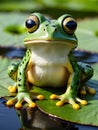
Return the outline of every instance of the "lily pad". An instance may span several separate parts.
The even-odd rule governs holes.
[[[85,0],[87,1],[83,0],[65,0],[67,1],[63,0],[59,1],[60,0],[51,0],[47,1],[43,0],[39,1],[41,0],[36,0],[42,5],[44,5],[44,7],[49,7],[56,8],[60,9],[59,8],[63,9],[76,10],[85,12],[88,11],[93,11],[97,12],[98,10],[97,6],[98,2],[97,0],[92,1],[90,0]]]
[[[33,0],[29,0],[29,2],[26,0],[20,0],[22,1],[18,0],[13,0],[15,1],[11,0],[7,1],[9,0],[4,0],[1,2],[0,0],[0,10],[3,11],[20,11],[18,10],[23,11],[31,11],[32,9],[32,11],[36,9],[37,8],[41,8],[38,2],[37,2]]]
[[[98,18],[87,18],[89,19],[85,19],[78,22],[78,27],[76,33],[76,35],[78,39],[79,45],[78,43],[78,48],[84,50],[98,53],[98,49],[97,51],[98,45],[98,37],[97,33],[98,35],[97,31],[98,33],[98,28],[97,24],[98,22]]]
[[[10,95],[7,88],[11,85],[15,84],[14,83],[9,77],[7,73],[7,69],[8,67],[11,63],[16,61],[17,60],[13,60],[5,58],[0,58],[0,64],[1,62],[0,67],[0,97],[2,97]]]
[[[0,46],[17,46],[15,47],[23,46],[23,41],[25,32],[26,32],[24,24],[25,19],[27,18],[27,14],[19,13],[0,13]]]

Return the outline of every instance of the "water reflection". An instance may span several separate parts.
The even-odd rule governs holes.
[[[22,109],[17,111],[18,115],[20,119],[20,120],[25,128],[25,130],[33,130],[31,129],[36,130],[55,130],[53,129],[60,130],[76,130],[75,126],[69,123],[61,122],[61,121],[47,115],[43,113],[37,108],[36,108],[32,110],[29,109],[25,107],[23,108]]]

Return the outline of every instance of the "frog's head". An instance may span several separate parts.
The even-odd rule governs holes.
[[[42,14],[38,13],[34,13],[26,20],[25,24],[28,32],[27,31],[27,35],[25,39],[24,38],[24,43],[26,47],[28,47],[32,46],[36,44],[43,44],[41,43],[45,44],[49,43],[50,44],[64,44],[71,49],[75,49],[73,48],[77,47],[77,39],[74,33],[76,29],[77,25],[76,21],[73,19],[71,15],[65,14],[60,17],[56,20],[52,20],[43,16]]]

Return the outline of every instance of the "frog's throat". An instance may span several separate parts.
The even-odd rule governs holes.
[[[25,42],[24,40],[24,45],[27,46],[31,46],[35,44],[62,44],[66,46],[71,46],[73,48],[77,47],[77,42],[73,41],[69,41],[65,40],[67,41],[54,40],[26,40]]]

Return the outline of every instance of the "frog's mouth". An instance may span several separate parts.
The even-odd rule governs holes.
[[[25,40],[24,43],[24,45],[28,47],[29,46],[37,45],[38,44],[42,45],[43,44],[58,44],[56,45],[62,44],[66,46],[68,46],[72,48],[78,47],[77,46],[77,42],[75,41],[69,41],[65,40],[67,41],[57,40]]]

